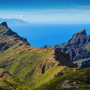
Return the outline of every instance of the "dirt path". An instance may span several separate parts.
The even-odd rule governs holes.
[[[72,86],[68,85],[69,80],[68,80],[64,82],[62,86],[64,88],[70,88],[75,86]]]
[[[68,84],[69,80],[65,80],[63,84],[61,83],[54,89],[57,90],[59,86],[63,88],[70,88],[74,87],[79,88],[83,86],[81,85],[76,84],[73,86],[71,86]]]

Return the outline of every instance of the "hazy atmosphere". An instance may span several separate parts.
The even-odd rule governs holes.
[[[67,41],[71,38],[73,34],[83,29],[86,29],[87,34],[90,34],[90,14],[90,1],[88,0],[14,0],[16,1],[10,0],[4,0],[4,4],[3,1],[0,1],[0,22],[6,21],[7,22],[9,27],[16,32],[21,36],[27,38],[28,42],[33,46],[37,46],[42,47],[45,45],[53,45],[62,43]],[[28,26],[27,23],[23,22],[25,21],[28,22],[29,24]],[[6,20],[6,19],[10,19],[11,20]],[[15,26],[17,25],[21,25],[19,26]],[[16,19],[17,20],[14,20],[12,19]],[[20,26],[22,25],[23,23],[23,26]],[[23,21],[20,20],[24,20],[24,21]],[[12,25],[13,23],[13,27]],[[66,37],[67,35],[67,39]],[[36,25],[37,24],[39,25]],[[68,25],[69,24],[71,25]],[[61,38],[63,39],[60,39]]]
[[[4,0],[4,3],[3,0],[1,1],[0,2],[0,17],[6,19],[14,18],[21,19],[28,22],[33,23],[37,22],[40,23],[61,23],[68,24],[66,23],[71,24],[85,24],[90,23],[90,17],[89,19],[90,13],[90,1],[88,0],[14,0],[16,1],[12,0]]]
[[[90,0],[1,0],[0,3],[0,90],[90,90]]]

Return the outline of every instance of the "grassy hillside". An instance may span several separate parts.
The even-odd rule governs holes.
[[[23,90],[30,90],[29,87],[31,85],[27,86],[29,85],[25,83],[25,81],[20,79],[13,76],[7,71],[3,69],[0,69],[0,90],[20,90],[21,87]]]
[[[78,84],[79,80],[83,86],[89,87],[88,85],[87,79],[86,81],[87,83],[84,83],[84,81],[80,81],[81,79],[79,78],[83,78],[83,76],[84,74],[85,78],[88,78],[87,73],[89,73],[85,71],[90,69],[86,69],[84,70],[85,72],[86,73],[81,73],[83,72],[83,69],[78,71],[77,70],[77,66],[73,64],[70,60],[70,59],[69,55],[61,51],[60,48],[52,49],[45,49],[37,47],[34,47],[30,46],[26,39],[21,37],[16,33],[14,32],[9,28],[8,27],[5,22],[1,24],[0,25],[0,85],[2,90],[39,90],[59,90],[66,89],[62,86],[64,82],[64,81],[69,80],[68,84],[73,85],[73,81],[77,82]],[[82,77],[81,74],[82,74],[83,74]],[[72,87],[75,88],[77,87]]]
[[[30,88],[35,89],[35,88],[40,86],[40,85],[44,84],[53,78],[60,75],[58,74],[62,72],[62,71],[67,71],[67,69],[65,70],[65,68],[67,68],[70,70],[73,70],[73,68],[70,69],[69,67],[75,67],[72,63],[67,61],[62,55],[59,55],[59,58],[57,54],[56,56],[55,53],[54,49],[44,49],[36,47],[33,47],[29,46],[31,47],[25,46],[27,47],[23,46],[24,45],[18,47],[19,44],[15,44],[17,45],[13,46],[10,48],[6,50],[1,53],[0,54],[0,68],[3,68],[10,72],[10,74],[11,74],[15,77],[20,78],[18,79],[22,79],[26,82],[24,83],[28,83]],[[54,58],[57,56],[57,59]],[[19,48],[14,48],[17,47]],[[25,48],[22,48],[23,47]]]
[[[0,68],[2,68],[8,71],[12,76],[21,80],[24,80],[25,82],[24,84],[25,88],[27,85],[25,83],[26,83],[30,86],[27,88],[34,89],[38,87],[43,84],[44,84],[53,78],[60,75],[58,74],[62,72],[60,71],[64,71],[65,68],[68,67],[72,69],[72,68],[76,67],[70,60],[69,55],[65,53],[61,52],[62,51],[58,48],[54,50],[55,49],[45,49],[37,47],[31,47],[25,38],[20,37],[17,33],[12,31],[7,25],[5,21],[4,23],[0,24],[0,56]],[[19,89],[17,88],[21,85],[21,88],[23,84],[18,85],[16,85],[16,88],[14,87],[13,86],[11,83],[14,83],[9,78],[11,86],[8,85],[8,87],[6,86],[8,81],[6,82],[3,81],[1,84],[1,85],[9,89],[11,87],[11,88],[15,89]]]
[[[17,77],[17,78],[25,80],[25,82],[30,83],[33,87],[34,85],[36,86],[41,85],[45,83],[51,79],[58,75],[58,73],[65,69],[67,67],[65,66],[70,67],[76,67],[71,63],[73,62],[68,62],[66,58],[64,56],[60,55],[59,54],[59,58],[58,55],[55,55],[55,53],[54,49],[44,49],[36,47],[30,47],[32,46],[28,47],[28,46],[26,47],[22,45],[18,47],[18,45],[20,44],[15,44],[17,45],[13,46],[10,48],[6,50],[1,53],[0,54],[0,68],[3,68],[10,72],[13,76]],[[55,56],[56,57],[58,58],[56,60]],[[17,47],[19,48],[14,48]],[[25,48],[22,48],[23,47]]]

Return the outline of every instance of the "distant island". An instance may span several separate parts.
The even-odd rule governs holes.
[[[9,26],[10,25],[25,25],[29,24],[29,23],[23,20],[19,19],[6,19],[0,18],[0,23],[3,22],[7,22]]]

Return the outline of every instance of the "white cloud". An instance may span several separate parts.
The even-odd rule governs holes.
[[[90,6],[81,6],[84,7],[90,8]]]
[[[17,18],[20,16],[18,15],[14,16]]]
[[[22,16],[23,15],[18,16],[21,18]]]
[[[88,8],[89,10],[90,8],[90,6],[88,5],[81,5],[71,4],[69,5],[75,8],[82,9]]]
[[[86,14],[90,13],[90,9],[84,9],[86,10],[82,9],[55,9],[57,10],[54,9],[52,10],[44,10],[33,12],[29,12],[25,15],[23,16],[34,15],[53,15],[53,14],[57,15],[61,14],[74,13],[72,14],[76,13],[78,14],[79,13],[88,13]],[[85,5],[84,7],[86,7]],[[88,7],[89,7],[89,6],[88,5]]]
[[[20,18],[24,15],[15,15],[16,18]]]

